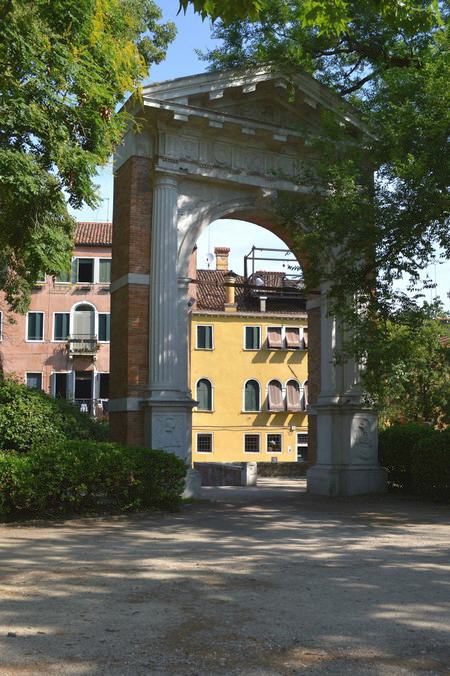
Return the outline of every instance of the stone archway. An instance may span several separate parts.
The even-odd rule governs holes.
[[[200,231],[216,218],[235,217],[261,224],[280,235],[272,204],[278,190],[303,195],[308,192],[301,182],[302,173],[313,160],[300,128],[317,128],[319,108],[326,107],[341,115],[339,100],[332,93],[307,75],[295,79],[295,93],[285,77],[262,69],[251,73],[233,72],[203,74],[144,87],[142,106],[129,111],[139,120],[139,132],[129,129],[115,159],[115,181],[112,286],[111,395],[110,404],[111,437],[120,441],[163,448],[189,460],[191,451],[191,412],[194,405],[188,383],[187,354],[187,300],[189,255]],[[334,365],[334,355],[339,346],[341,328],[338,320],[328,315],[327,289],[324,285],[309,301],[309,354],[310,426],[312,442],[316,447],[316,464],[308,472],[308,488],[313,492],[332,495],[378,491],[384,489],[384,476],[377,462],[376,414],[362,407],[355,364]],[[360,123],[348,113],[342,122],[357,129]],[[300,260],[303,252],[294,252]],[[288,233],[280,234],[287,241]]]

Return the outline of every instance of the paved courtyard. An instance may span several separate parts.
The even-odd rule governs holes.
[[[338,499],[316,498],[305,493],[304,481],[263,479],[258,489],[203,488],[205,502],[185,507],[180,513],[68,520],[64,522],[0,526],[0,674],[153,675],[169,675],[388,674],[450,674],[450,528],[448,507],[389,497]]]

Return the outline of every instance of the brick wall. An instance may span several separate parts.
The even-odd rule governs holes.
[[[132,156],[117,172],[114,183],[113,246],[112,281],[116,280],[129,273],[149,274],[152,202],[151,159]],[[128,283],[112,293],[110,393],[110,399],[141,396],[145,395],[148,382],[148,346],[149,286]],[[132,444],[144,444],[144,415],[140,412],[112,412],[110,416],[110,439]]]

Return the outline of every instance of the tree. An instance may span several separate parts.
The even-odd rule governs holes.
[[[437,317],[436,308],[426,305],[420,316],[414,317],[414,310],[407,311],[409,316],[404,318],[402,323],[387,321],[382,326],[378,326],[374,341],[370,345],[370,359],[377,365],[367,372],[366,383],[380,411],[380,422],[385,425],[395,422],[426,422],[438,427],[450,425],[450,361],[449,328]],[[423,313],[427,313],[427,319],[423,318]]]
[[[68,214],[67,205],[78,209],[84,202],[93,207],[98,199],[93,181],[98,165],[104,164],[120,139],[127,121],[127,112],[114,112],[128,91],[134,91],[152,63],[159,63],[175,33],[174,24],[160,23],[161,11],[151,0],[36,0],[0,0],[0,288],[5,291],[7,301],[14,310],[25,311],[33,284],[42,272],[55,274],[68,268],[73,244],[73,220]]]
[[[450,257],[448,132],[450,120],[449,79],[450,75],[448,5],[429,0],[406,0],[402,2],[363,0],[328,2],[324,0],[275,0],[246,3],[246,17],[232,20],[232,2],[203,2],[196,0],[193,7],[218,18],[212,34],[221,41],[220,46],[203,55],[213,69],[267,65],[288,74],[306,70],[341,96],[343,108],[350,106],[358,113],[366,132],[354,136],[331,115],[323,113],[320,133],[309,138],[322,160],[316,163],[314,175],[301,177],[301,182],[310,182],[311,196],[301,204],[281,194],[277,205],[292,233],[307,250],[310,264],[305,272],[308,287],[315,287],[320,279],[329,278],[334,308],[353,329],[354,340],[344,348],[367,360],[367,382],[374,382],[369,368],[377,369],[376,362],[367,359],[368,350],[374,347],[376,334],[386,346],[385,322],[404,324],[414,315],[414,327],[421,315],[425,322],[428,312],[419,312],[423,299],[417,280],[438,249]],[[409,275],[410,293],[395,291],[395,281]]]

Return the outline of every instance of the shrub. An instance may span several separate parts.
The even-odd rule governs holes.
[[[279,462],[275,463],[269,462],[257,462],[258,476],[263,477],[302,477],[306,476],[307,463],[291,462]]]
[[[28,452],[34,444],[38,446],[43,444],[65,439],[91,439],[99,441],[106,439],[107,431],[104,423],[99,423],[80,411],[75,405],[68,401],[53,398],[41,391],[28,388],[24,385],[11,379],[2,379],[0,383],[0,450],[13,450],[21,452]]]
[[[106,506],[113,509],[132,510],[151,508],[174,508],[180,503],[186,469],[184,462],[172,454],[139,447],[127,447],[112,443],[74,440],[76,441],[59,441],[51,445],[35,446],[27,455],[11,451],[0,452],[0,511],[4,514],[24,513],[33,515],[63,512],[79,512]]]
[[[434,435],[422,438],[418,443],[413,455],[412,464],[412,471],[414,492],[420,495],[442,499],[450,499],[450,427],[443,431],[436,431]]]
[[[433,436],[434,431],[431,427],[415,423],[411,423],[403,425],[394,425],[381,431],[379,435],[379,459],[382,466],[385,467],[388,473],[388,485],[391,487],[398,487],[406,491],[411,491],[413,488],[413,481],[411,467],[412,459],[414,450],[420,440],[424,438]]]
[[[450,499],[450,429],[443,431],[436,430],[428,426],[411,423],[404,425],[396,425],[381,432],[379,436],[379,452],[380,462],[388,470],[388,483],[390,487],[394,487],[410,493],[441,499]]]

